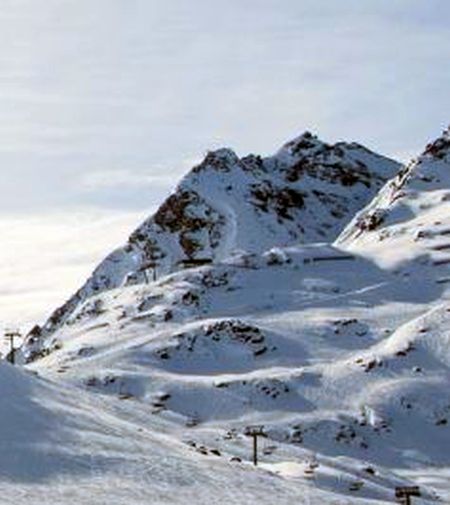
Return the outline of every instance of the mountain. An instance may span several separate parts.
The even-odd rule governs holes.
[[[84,286],[49,318],[43,328],[36,327],[28,341],[30,353],[40,352],[39,341],[59,328],[85,300],[98,293],[124,285],[143,282],[147,276],[153,276],[152,269],[160,276],[180,269],[180,262],[202,263],[221,260],[236,251],[261,252],[275,245],[279,246],[320,241],[333,241],[357,211],[361,209],[401,167],[397,162],[373,153],[359,144],[340,142],[331,146],[307,132],[287,143],[273,156],[265,158],[253,155],[240,158],[230,149],[221,149],[211,153],[182,180],[174,192],[160,207],[157,212],[133,232],[126,245],[114,251],[96,269]]]
[[[119,475],[143,475],[149,467],[149,478],[137,479],[127,503],[143,503],[143,496],[178,504],[180,484],[195,503],[220,502],[379,504],[394,503],[396,486],[420,485],[421,504],[450,503],[450,457],[445,449],[450,443],[450,264],[447,253],[450,177],[448,130],[413,161],[384,183],[393,164],[349,143],[342,149],[346,160],[359,155],[382,162],[363,177],[360,163],[353,164],[358,182],[334,163],[334,149],[307,135],[288,143],[273,157],[260,161],[267,169],[247,172],[229,151],[219,151],[185,177],[175,192],[115,257],[118,263],[107,260],[109,283],[84,292],[47,327],[32,334],[21,352],[30,360],[24,369],[39,376],[32,379],[62,392],[58,403],[41,391],[50,414],[85,410],[95,429],[75,421],[70,436],[83,441],[79,451],[92,446],[105,458],[117,462]],[[270,179],[273,189],[302,191],[303,203],[282,211],[272,204],[261,210],[251,198],[254,181]],[[377,193],[346,227],[347,218],[333,218],[327,201],[317,198],[318,187],[335,195],[350,208],[354,197]],[[160,248],[158,279],[144,278],[140,267],[155,256],[154,248],[144,254],[147,242]],[[182,245],[185,230],[202,231],[194,235],[201,247],[190,255],[189,269],[177,262],[189,256]],[[116,491],[113,476],[100,462],[95,477],[109,496]],[[303,149],[304,158],[322,160],[300,171],[300,179],[286,175]],[[252,466],[252,442],[248,435],[256,425],[260,433],[258,469]],[[174,203],[185,190],[202,196],[185,206]],[[217,246],[210,245],[210,223],[220,223]],[[335,223],[325,238],[319,232],[324,222]],[[132,251],[140,251],[133,264],[125,262]],[[222,221],[204,207],[203,202],[226,219]],[[71,490],[74,497],[83,496],[83,487]],[[230,209],[239,209],[230,228]],[[100,267],[84,288],[99,278]],[[94,486],[92,477],[86,479],[87,487]],[[231,183],[233,191],[222,190]]]
[[[330,146],[308,132],[286,144],[273,156],[266,158],[250,155],[240,159],[230,148],[212,152],[182,180],[176,189],[159,208],[157,212],[132,233],[126,245],[113,252],[100,264],[84,286],[49,318],[43,329],[36,327],[32,333],[31,343],[39,340],[42,335],[48,335],[61,326],[78,306],[91,296],[122,285],[142,282],[154,273],[160,276],[179,269],[184,262],[198,263],[221,260],[236,251],[261,252],[275,245],[286,246],[291,244],[334,240],[357,211],[362,208],[400,167],[399,163],[374,153],[356,143],[338,143]]]

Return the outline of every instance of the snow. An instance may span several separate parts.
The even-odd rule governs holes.
[[[275,474],[287,484],[307,486],[311,501],[319,490],[340,503],[366,499],[390,502],[395,485],[408,484],[433,462],[436,478],[449,467],[448,456],[440,449],[450,441],[447,427],[436,423],[450,415],[447,358],[443,352],[448,336],[441,336],[443,328],[450,328],[450,316],[429,270],[421,292],[410,295],[414,281],[387,270],[360,256],[346,261],[329,259],[343,257],[343,251],[325,244],[279,249],[275,263],[272,254],[253,255],[250,269],[236,257],[230,262],[177,272],[154,283],[119,288],[97,296],[103,303],[98,312],[81,308],[55,336],[63,348],[27,367],[52,380],[112,402],[124,416],[180,443],[195,442],[194,453],[202,447],[219,450],[224,464],[234,457],[240,457],[251,472],[267,471],[262,478]],[[277,449],[262,456],[261,470],[251,469],[251,443],[244,434],[247,425],[263,424],[270,438],[264,443]],[[303,469],[313,454],[321,461],[313,480]],[[435,489],[424,486],[423,492],[431,500]],[[374,467],[375,477],[360,469]],[[241,326],[249,339],[239,339]],[[165,321],[163,315],[170,311],[173,319]],[[429,322],[436,321],[436,331]]]
[[[68,388],[67,384],[51,383],[3,363],[0,367],[0,382],[2,390],[0,401],[2,415],[0,435],[1,448],[0,473],[2,484],[2,503],[58,503],[103,504],[112,500],[116,503],[184,503],[188,500],[197,503],[209,503],[218,497],[230,503],[248,503],[255,498],[266,504],[273,500],[287,505],[309,495],[310,503],[320,503],[324,495],[320,490],[312,492],[303,484],[285,482],[261,470],[255,470],[248,465],[224,462],[216,456],[199,455],[187,446],[162,433],[157,434],[148,415],[138,420],[106,398],[94,398],[79,388]]]
[[[262,236],[260,249],[225,251],[243,230],[235,221],[220,246],[223,256],[204,266],[162,272],[155,282],[139,279],[80,297],[56,329],[29,339],[19,354],[24,369],[0,366],[0,382],[10,393],[0,395],[0,410],[6,412],[5,429],[0,460],[5,504],[20,490],[24,502],[64,503],[69,498],[77,503],[103,503],[113,497],[116,503],[237,503],[337,503],[393,503],[395,486],[420,485],[422,494],[419,504],[449,503],[450,435],[449,351],[450,331],[450,267],[445,246],[450,226],[446,190],[450,185],[444,138],[386,185],[332,245],[330,240],[312,243],[266,243],[267,235]],[[234,154],[224,149],[216,158],[208,202],[215,202],[225,179],[236,170]],[[254,425],[262,426],[258,467],[252,466],[252,443],[247,430]],[[382,210],[383,220],[372,228],[360,227],[372,212]],[[277,155],[288,161],[304,135],[283,148]],[[200,198],[193,207],[195,216],[204,215],[206,198]],[[109,260],[111,272],[123,272],[123,249],[116,264]],[[203,169],[190,174],[180,185],[195,184]],[[322,148],[315,139],[308,151]]]

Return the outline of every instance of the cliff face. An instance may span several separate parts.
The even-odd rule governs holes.
[[[48,335],[61,326],[75,309],[89,297],[119,286],[142,282],[154,267],[158,276],[177,270],[183,261],[205,262],[221,260],[235,251],[261,252],[275,245],[284,246],[300,243],[333,241],[356,212],[369,202],[389,178],[401,168],[397,162],[376,154],[355,143],[326,144],[308,132],[284,145],[275,155],[264,158],[254,155],[239,158],[231,149],[222,149],[212,152],[182,180],[174,192],[160,207],[158,211],[132,233],[126,245],[112,252],[96,269],[90,278],[68,302],[54,312],[42,329],[36,328],[32,333],[31,343],[38,341],[42,335]]]

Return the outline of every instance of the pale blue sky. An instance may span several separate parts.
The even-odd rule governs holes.
[[[142,209],[155,203],[190,165],[209,148],[225,144],[244,154],[250,151],[270,153],[283,141],[305,129],[313,130],[326,139],[354,139],[382,152],[404,158],[420,149],[428,138],[439,133],[449,119],[450,103],[450,2],[443,0],[190,0],[5,0],[0,6],[0,212],[34,211],[47,207],[95,205],[108,207]]]
[[[308,128],[327,140],[355,140],[383,153],[405,159],[421,150],[427,140],[439,134],[450,120],[450,4],[449,0],[140,0],[3,0],[0,4],[0,219],[3,234],[0,249],[0,301],[3,317],[32,318],[49,311],[83,281],[98,260],[115,245],[159,202],[185,171],[209,149],[225,145],[235,148],[240,155],[250,152],[271,153],[285,141]]]

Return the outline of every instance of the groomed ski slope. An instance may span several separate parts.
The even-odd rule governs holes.
[[[94,396],[68,384],[55,384],[3,363],[0,367],[1,393],[0,401],[2,416],[0,470],[2,485],[0,503],[5,504],[60,504],[71,503],[95,505],[108,503],[121,504],[156,504],[209,503],[213,502],[238,504],[251,503],[256,499],[261,503],[305,503],[318,504],[330,499],[338,503],[354,503],[335,494],[314,489],[293,478],[278,476],[286,471],[283,467],[266,465],[256,471],[248,464],[227,464],[222,458],[201,456],[159,427],[144,409],[123,408],[107,397]]]

